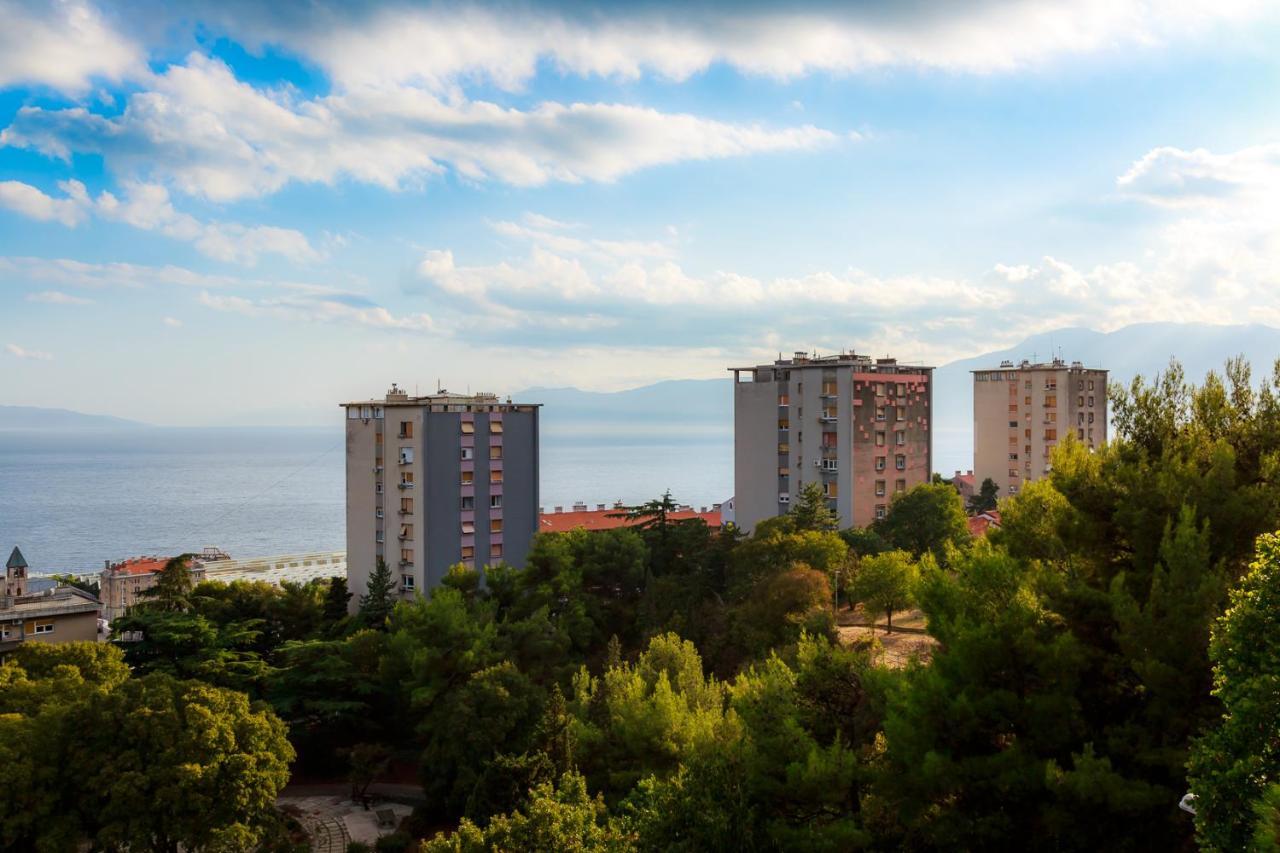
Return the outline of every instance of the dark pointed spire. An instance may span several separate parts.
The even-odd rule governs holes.
[[[15,546],[6,564],[6,568],[27,568],[28,564],[21,552],[19,548]]]

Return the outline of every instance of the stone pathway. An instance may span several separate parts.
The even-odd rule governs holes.
[[[348,843],[353,840],[372,845],[382,835],[389,834],[392,830],[379,828],[375,809],[392,810],[398,821],[411,814],[411,807],[399,803],[381,802],[367,811],[357,803],[353,803],[344,795],[319,795],[279,797],[278,806],[295,809],[300,822],[312,840],[313,853],[345,853]]]

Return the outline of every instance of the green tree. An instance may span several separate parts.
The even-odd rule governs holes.
[[[140,673],[165,673],[180,679],[195,678],[220,686],[262,694],[270,668],[255,649],[260,632],[260,620],[219,625],[199,614],[146,608],[136,609],[114,621],[112,627],[114,636],[136,636],[141,637],[122,644],[128,664]]]
[[[916,565],[908,552],[898,550],[864,558],[860,561],[848,587],[848,596],[851,601],[864,604],[871,613],[883,612],[886,616],[886,631],[892,631],[892,612],[907,609],[913,602],[913,591],[917,576]]]
[[[352,596],[348,588],[347,580],[345,576],[329,578],[325,599],[323,614],[325,622],[332,627],[344,623],[348,616],[348,604]]]
[[[1221,701],[1224,712],[1219,725],[1195,743],[1189,767],[1191,789],[1197,796],[1196,828],[1200,845],[1213,850],[1240,850],[1248,848],[1256,811],[1267,787],[1280,777],[1280,623],[1275,616],[1280,612],[1280,535],[1264,535],[1258,540],[1257,557],[1238,587],[1231,592],[1229,608],[1214,626],[1209,652],[1213,662],[1214,694]]]
[[[996,509],[999,495],[999,486],[989,477],[983,480],[978,491],[969,497],[967,508],[970,513],[976,514]]]
[[[921,484],[894,498],[884,518],[876,521],[874,530],[895,548],[908,551],[917,559],[929,552],[941,564],[946,564],[948,547],[962,548],[969,540],[967,520],[961,499],[954,489],[942,484]]]
[[[190,565],[194,555],[187,553],[172,558],[158,571],[155,585],[139,594],[147,600],[145,604],[156,609],[174,612],[180,612],[188,610],[191,604],[190,600],[194,585]]]
[[[795,504],[789,513],[796,531],[837,531],[840,522],[835,512],[830,509],[827,497],[820,483],[811,482],[804,485]]]
[[[77,588],[89,593],[96,597],[100,595],[100,581],[96,580],[90,581],[83,580],[73,575],[67,574],[55,574],[50,576],[60,584]]]
[[[367,592],[359,598],[359,616],[362,625],[378,630],[385,630],[395,602],[394,594],[397,584],[384,560],[379,556],[374,570],[370,575],[367,582]]]
[[[456,832],[450,835],[440,835],[422,844],[423,853],[481,853],[494,850],[565,850],[622,853],[635,849],[631,839],[611,824],[602,798],[589,796],[584,778],[579,773],[565,773],[558,785],[543,783],[532,792],[530,803],[524,811],[494,817],[482,828],[465,817]]]

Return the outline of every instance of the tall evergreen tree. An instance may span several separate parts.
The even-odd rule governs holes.
[[[970,496],[967,508],[970,513],[976,514],[996,509],[998,503],[999,487],[989,476],[983,480],[978,491]]]
[[[175,612],[185,612],[191,608],[191,596],[194,586],[190,565],[194,555],[188,553],[171,558],[158,573],[155,585],[141,594],[157,609]]]
[[[335,577],[330,579],[326,593],[323,614],[325,622],[330,625],[338,624],[348,616],[348,604],[352,595],[349,590],[346,577]]]
[[[386,630],[387,621],[390,616],[394,603],[394,593],[396,583],[386,562],[380,557],[373,572],[369,576],[366,593],[359,598],[359,613],[361,621],[365,626],[379,630]]]

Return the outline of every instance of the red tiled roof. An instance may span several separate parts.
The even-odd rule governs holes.
[[[128,575],[142,575],[161,571],[171,557],[138,557],[112,564],[111,569],[116,572]]]
[[[969,518],[967,519],[969,531],[972,536],[985,536],[992,527],[1000,528],[1001,522],[999,510],[991,510]]]
[[[582,528],[589,530],[602,530],[633,526],[641,522],[617,516],[625,510],[615,508],[610,509],[544,513],[540,514],[539,531],[560,533]],[[702,512],[690,509],[676,511],[668,514],[669,519],[675,521],[700,518],[713,528],[719,528],[721,524],[721,513],[717,510]]]
[[[958,474],[953,477],[953,481],[957,483],[962,483],[971,487],[974,485],[975,477],[971,472],[967,474]]]

